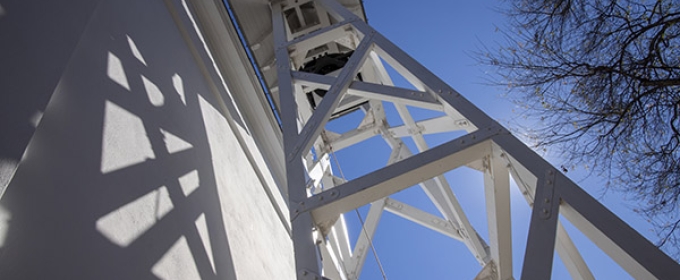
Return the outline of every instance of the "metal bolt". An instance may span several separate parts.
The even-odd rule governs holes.
[[[542,211],[544,214],[548,214],[548,210],[546,209],[542,209]]]
[[[549,203],[551,201],[547,198],[545,198],[544,201],[545,203]]]

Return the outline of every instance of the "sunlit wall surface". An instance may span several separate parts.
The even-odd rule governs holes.
[[[236,96],[243,93],[230,89],[230,77],[223,77],[209,52],[192,4],[180,0],[134,1],[52,1],[44,6],[16,1],[0,1],[1,101],[2,148],[0,155],[4,193],[0,199],[0,279],[294,279],[293,256],[284,201],[248,127],[257,110],[241,114]]]

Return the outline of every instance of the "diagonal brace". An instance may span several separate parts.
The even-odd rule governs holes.
[[[335,82],[330,88],[313,114],[305,125],[298,137],[292,152],[287,158],[289,162],[293,160],[298,159],[303,151],[307,151],[311,148],[313,141],[320,133],[323,128],[330,118],[333,111],[338,105],[350,84],[360,69],[368,55],[369,52],[373,45],[372,39],[373,33],[363,38],[361,42],[341,71]]]
[[[317,223],[334,218],[338,215],[392,194],[475,160],[482,154],[488,154],[490,149],[489,140],[497,135],[510,132],[501,127],[490,127],[457,138],[451,141],[401,161],[385,167],[309,198],[297,205],[294,214],[311,211]]]

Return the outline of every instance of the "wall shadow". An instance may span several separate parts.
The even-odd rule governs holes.
[[[2,1],[3,15],[0,16],[0,87],[0,148],[0,194],[9,181],[16,168],[16,164],[20,161],[25,149],[35,130],[34,121],[45,108],[84,29],[94,9],[100,1],[80,0],[68,1],[68,5],[63,4],[67,1],[47,1],[39,5],[26,1]],[[36,77],[40,77],[40,82],[36,82]]]
[[[167,272],[172,279],[191,275],[193,269],[201,279],[236,279],[236,274],[224,221],[223,212],[214,168],[209,133],[201,103],[217,108],[223,105],[212,92],[170,14],[162,1],[127,1],[102,1],[95,11],[65,71],[33,137],[23,160],[0,203],[11,214],[5,243],[0,249],[0,274],[2,279],[159,279]],[[183,263],[181,257],[167,257],[175,248],[187,248],[193,264]],[[186,174],[194,174],[195,189],[187,189]],[[106,227],[108,216],[114,221],[126,221],[118,226]],[[204,219],[205,229],[196,225]],[[155,270],[162,259],[164,268]],[[188,34],[192,40],[197,40],[196,34]],[[143,217],[152,217],[151,223]]]

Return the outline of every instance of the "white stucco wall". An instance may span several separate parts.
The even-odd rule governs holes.
[[[2,66],[3,100],[29,100],[35,96],[49,101],[32,103],[26,111],[43,112],[34,129],[23,133],[24,143],[0,154],[23,154],[0,202],[0,279],[294,279],[293,253],[287,224],[288,214],[284,200],[262,154],[262,127],[253,127],[253,118],[266,119],[266,107],[245,106],[242,85],[236,90],[229,85],[239,78],[220,68],[231,58],[222,56],[217,63],[205,48],[216,48],[210,34],[199,35],[196,30],[209,18],[195,11],[196,3],[177,0],[103,0],[86,7],[72,7],[81,29],[55,46],[54,55],[60,58],[45,63],[50,75],[21,75],[9,80],[11,70],[29,62],[31,68],[40,68],[41,61],[14,61]],[[26,52],[42,52],[37,56],[48,56],[49,44],[37,47],[20,40],[6,44],[0,50],[30,57]],[[13,9],[19,6],[0,1],[5,14],[0,21],[18,22],[18,16],[31,17],[30,9]],[[0,33],[0,39],[40,36],[57,37],[40,28],[25,28],[34,34]],[[50,25],[69,27],[69,13],[63,13],[46,18],[34,17],[33,21],[49,20]],[[29,116],[15,114],[13,123],[31,122]],[[6,91],[35,83],[35,91]],[[19,131],[3,124],[2,133],[6,136]],[[236,38],[228,38],[232,44],[220,44],[221,48],[238,46]],[[60,1],[59,7],[73,5],[73,1]],[[234,59],[232,67],[240,65],[245,61]]]

